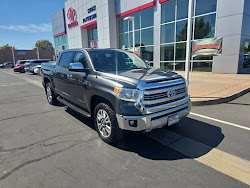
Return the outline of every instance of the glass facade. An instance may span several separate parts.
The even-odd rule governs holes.
[[[185,70],[186,46],[187,34],[188,12],[188,0],[172,0],[161,5],[161,21],[160,54],[161,68],[173,70]],[[193,26],[192,41],[207,38],[213,38],[215,35],[216,9],[217,5],[217,0],[194,0]],[[191,59],[191,71],[212,71],[213,58],[214,57],[210,56],[198,57]]]
[[[65,34],[54,38],[55,42],[55,52],[57,56],[58,56],[61,51],[67,49],[68,49],[67,42],[67,35]]]
[[[154,8],[150,8],[130,15],[128,15],[134,17],[135,21],[135,46],[139,48],[136,49],[140,49],[140,55],[143,59],[148,60],[152,62],[153,60],[154,38]],[[132,21],[124,21],[124,17],[120,18],[119,18],[118,22],[119,26],[119,48],[128,49],[132,49],[133,44],[132,25]]]
[[[88,34],[88,47],[91,48],[91,42],[94,41],[98,41],[97,27],[93,28],[90,28],[87,30]]]
[[[250,69],[250,41],[249,43],[250,39],[249,41],[245,41],[244,46],[244,56],[243,65],[243,69]]]

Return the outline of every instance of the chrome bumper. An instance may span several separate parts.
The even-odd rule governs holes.
[[[170,115],[178,114],[179,118],[180,119],[185,117],[189,114],[191,107],[191,103],[189,99],[188,98],[188,102],[186,103],[173,108],[167,109],[154,113],[144,115],[140,116],[125,116],[117,114],[117,120],[120,128],[124,130],[135,131],[150,131],[157,128],[160,128],[168,124],[168,120]],[[129,120],[137,120],[137,126],[135,127],[129,125]]]

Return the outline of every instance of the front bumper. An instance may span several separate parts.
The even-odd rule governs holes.
[[[178,114],[180,120],[181,119],[185,117],[189,114],[191,107],[191,103],[189,99],[188,98],[188,102],[179,106],[161,111],[154,113],[149,114],[140,116],[124,116],[119,114],[115,115],[117,116],[117,120],[120,128],[124,130],[135,131],[150,131],[157,128],[160,128],[168,124],[168,120],[171,115]],[[137,126],[135,127],[129,125],[129,120],[136,120],[137,122]]]

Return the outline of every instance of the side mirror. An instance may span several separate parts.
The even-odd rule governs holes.
[[[70,63],[69,68],[70,71],[77,72],[85,72],[84,66],[81,64],[83,63],[77,62],[73,63]]]

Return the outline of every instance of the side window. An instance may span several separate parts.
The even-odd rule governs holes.
[[[74,62],[78,62],[82,63],[85,68],[88,66],[87,61],[87,59],[84,53],[82,52],[76,52],[74,58]]]
[[[73,54],[75,53],[71,52],[64,52],[61,56],[59,63],[59,66],[66,68],[68,68],[70,63],[72,62]]]

